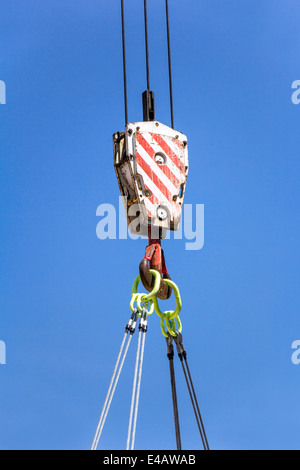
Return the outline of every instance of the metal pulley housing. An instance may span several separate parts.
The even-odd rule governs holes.
[[[113,135],[114,153],[114,166],[125,208],[129,228],[132,233],[148,237],[148,227],[155,228],[161,233],[165,230],[178,230],[181,218],[184,196],[188,173],[188,151],[187,136],[157,121],[144,121],[142,122],[128,123],[125,128],[125,132],[118,132]]]

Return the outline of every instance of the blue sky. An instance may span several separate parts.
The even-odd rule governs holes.
[[[0,340],[6,344],[6,365],[0,365],[0,449],[88,449],[91,444],[129,312],[130,293],[147,240],[98,240],[96,208],[104,202],[118,206],[119,191],[113,167],[112,134],[124,128],[120,5],[118,0],[52,0],[47,2],[2,0],[0,23],[0,79],[6,83],[6,105],[0,105],[1,194],[1,297]],[[170,1],[175,128],[188,136],[190,168],[185,203],[205,206],[205,243],[201,251],[185,251],[185,240],[167,240],[163,243],[168,269],[182,296],[183,337],[211,449],[299,449],[300,435],[299,427],[300,407],[298,398],[300,367],[291,362],[292,342],[300,339],[299,304],[299,208],[300,106],[292,104],[292,83],[300,78],[300,6],[297,0]],[[135,449],[175,449],[171,396],[165,346],[156,315],[149,319]],[[164,0],[149,0],[150,80],[156,99],[156,119],[170,125]],[[143,1],[126,2],[129,121],[142,120],[141,94],[146,87],[143,27]],[[125,449],[136,342],[134,338],[98,448]],[[179,362],[175,362],[183,449],[199,449],[201,445]]]

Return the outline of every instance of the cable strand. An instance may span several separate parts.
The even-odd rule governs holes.
[[[166,339],[167,345],[167,356],[169,360],[169,365],[170,377],[172,397],[173,411],[174,422],[176,442],[177,450],[181,450],[181,440],[180,431],[179,418],[176,386],[175,374],[174,363],[173,359],[174,357],[173,338],[170,334]]]
[[[205,450],[207,450],[206,445],[204,438],[202,429],[201,424],[198,417],[196,408],[190,386],[186,370],[183,362],[181,358],[181,362],[185,378],[192,405],[194,412],[200,435],[204,449]]]
[[[207,450],[209,450],[209,446],[205,429],[201,414],[197,398],[194,387],[193,382],[188,364],[186,356],[186,354],[183,355],[186,366],[187,371],[191,386],[194,398],[194,399],[198,413],[199,419],[201,424],[203,435],[206,445]]]
[[[127,126],[128,120],[128,114],[127,93],[127,81],[126,62],[126,58],[125,37],[125,29],[124,8],[124,0],[121,0],[121,10],[122,30],[122,41],[123,61],[123,72],[124,92],[124,98],[125,118],[125,123]]]
[[[140,390],[141,383],[142,369],[144,353],[145,340],[146,336],[145,332],[143,332],[142,335],[142,341],[140,357],[138,374],[138,378],[136,396],[134,415],[131,446],[131,450],[134,450],[135,436],[136,432],[137,418],[139,402]]]
[[[99,431],[99,430],[101,426],[104,414],[110,394],[114,380],[121,355],[124,345],[126,339],[127,333],[125,332],[117,358],[113,372],[111,379],[105,399],[104,403],[98,423],[94,437],[91,448],[92,450],[95,446],[95,445]]]
[[[166,0],[165,5],[166,3],[166,15],[167,35],[168,53],[168,57],[169,77],[169,83],[170,103],[171,123],[171,127],[174,128],[174,121],[173,100],[173,93],[172,76],[171,55],[171,43],[170,36],[169,15],[169,7],[168,0]]]
[[[136,393],[136,389],[137,377],[139,360],[140,352],[141,335],[141,331],[140,330],[138,337],[138,341],[136,357],[134,375],[132,391],[131,403],[129,420],[127,437],[126,450],[129,450],[130,444],[130,440],[132,425],[133,413],[134,409],[134,405]]]
[[[149,56],[148,37],[148,26],[147,7],[147,0],[144,0],[144,17],[145,37],[145,42],[146,62],[146,68],[147,86],[147,90],[150,91],[150,80],[149,61]]]
[[[129,335],[129,338],[126,345],[117,373],[113,374],[113,376],[115,375],[114,385],[113,385],[107,405],[103,409],[99,421],[97,428],[92,445],[91,450],[96,450],[98,445],[101,434],[105,423],[110,406],[114,395],[115,391],[120,375],[128,350],[132,337],[132,335]],[[111,382],[112,383],[113,382],[113,378]],[[109,396],[109,394],[106,395]]]
[[[189,367],[187,361],[187,356],[186,351],[183,344],[181,332],[180,334],[179,332],[175,339],[177,350],[178,355],[181,362],[185,378],[194,412],[197,423],[199,430],[201,439],[203,444],[204,450],[209,450],[209,446],[203,422],[200,411],[199,406],[194,387]]]

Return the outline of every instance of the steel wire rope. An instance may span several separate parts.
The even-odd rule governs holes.
[[[175,338],[178,355],[181,363],[191,401],[195,416],[198,427],[204,450],[210,450],[209,447],[207,438],[203,422],[198,403],[190,371],[187,361],[187,356],[186,351],[183,345],[181,332]]]
[[[168,54],[168,58],[169,78],[169,84],[170,102],[171,122],[171,127],[174,128],[174,121],[173,100],[173,91],[172,76],[171,55],[171,44],[170,35],[169,14],[169,7],[168,0],[165,1],[166,9],[166,16],[167,34]]]
[[[139,331],[139,339],[142,338],[137,344],[141,346],[137,348],[137,354],[136,365],[138,361],[137,374],[137,381],[135,393],[135,401],[133,421],[132,431],[131,438],[130,450],[134,450],[135,437],[136,431],[138,410],[140,393],[141,382],[143,361],[144,355],[145,341],[147,329],[147,310],[144,309],[140,320]],[[129,429],[128,428],[127,449],[128,451],[129,447],[129,443],[130,439]],[[134,392],[134,386],[133,388],[133,394]]]
[[[181,443],[180,427],[179,420],[178,404],[177,400],[176,383],[175,377],[174,360],[173,362],[174,354],[174,350],[172,342],[173,340],[172,336],[168,336],[167,341],[167,356],[169,360],[170,379],[171,385],[172,398],[173,408],[173,412],[175,431],[176,442],[177,450],[182,450]]]
[[[186,367],[189,379],[191,386],[192,391],[194,398],[195,403],[198,413],[199,419],[201,424],[202,430],[203,435],[206,446],[206,450],[209,450],[209,446],[207,437],[205,429],[200,410],[196,394],[194,387],[193,382],[188,364],[186,356],[186,354],[183,354],[184,360]]]
[[[91,450],[96,450],[98,445],[99,441],[106,419],[115,391],[120,375],[129,347],[132,338],[132,334],[130,334],[123,355],[122,360],[121,357],[122,351],[124,347],[125,340],[128,332],[127,331],[124,335],[120,350],[117,359],[114,369],[106,397],[99,420],[97,427],[92,444]]]
[[[147,86],[147,90],[150,91],[150,79],[149,60],[149,55],[148,36],[148,24],[147,5],[147,0],[144,0],[144,19],[145,37],[145,41],[146,61],[146,68]]]
[[[125,29],[124,8],[124,0],[121,0],[121,10],[122,30],[122,43],[123,63],[123,73],[124,93],[124,98],[125,118],[125,123],[127,126],[128,120],[128,114],[127,93],[127,82],[126,61],[126,57],[125,36]]]
[[[137,376],[139,360],[140,351],[141,335],[141,331],[139,331],[136,358],[135,364],[134,375],[132,391],[131,403],[129,421],[127,437],[126,450],[129,450],[130,444],[130,440],[132,425],[134,406],[136,394],[136,390]]]
[[[201,426],[201,422],[199,421],[199,417],[198,417],[196,408],[190,385],[188,379],[186,371],[182,359],[181,362],[184,374],[186,381],[187,386],[191,401],[195,416],[198,427],[204,450],[208,450],[206,447],[206,443],[203,435],[203,431]]]

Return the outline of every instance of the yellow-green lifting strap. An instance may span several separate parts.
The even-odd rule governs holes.
[[[171,336],[176,337],[178,332],[182,332],[182,324],[179,315],[182,305],[180,293],[177,285],[172,281],[168,279],[163,279],[172,289],[174,293],[176,304],[175,310],[161,311],[158,302],[156,294],[159,292],[161,276],[158,271],[151,269],[150,272],[154,275],[155,279],[153,290],[149,294],[141,293],[137,293],[138,285],[140,281],[140,276],[137,276],[133,283],[132,292],[132,296],[130,304],[130,308],[133,313],[134,309],[134,304],[135,302],[141,315],[144,304],[148,311],[148,315],[152,314],[154,310],[160,318],[161,331],[165,337]],[[176,321],[177,323],[177,329],[176,326]]]
[[[180,319],[179,316],[177,316],[171,320],[163,317],[161,317],[160,322],[161,329],[162,333],[165,337],[169,337],[169,335],[176,337],[178,332],[181,333],[182,329],[182,324]],[[177,322],[178,327],[176,329],[176,326],[175,319]],[[167,328],[167,331],[165,331],[165,324]],[[167,313],[169,312],[164,312]]]
[[[132,296],[130,304],[130,308],[133,313],[134,309],[134,303],[137,302],[137,307],[140,313],[142,312],[142,303],[146,303],[148,311],[148,315],[153,313],[154,309],[154,299],[156,299],[156,294],[158,293],[160,286],[160,279],[161,277],[159,272],[150,268],[150,273],[154,275],[155,280],[153,290],[148,294],[141,294],[137,293],[138,285],[141,279],[139,274],[135,279],[132,288]],[[150,304],[150,311],[148,308]]]
[[[177,317],[181,310],[182,305],[180,293],[177,285],[172,281],[168,279],[164,279],[165,283],[172,287],[175,297],[176,303],[176,307],[174,311],[162,312],[159,307],[157,298],[156,295],[153,299],[155,312],[161,317],[165,318],[165,314],[168,313],[168,319],[171,320],[176,317]]]

